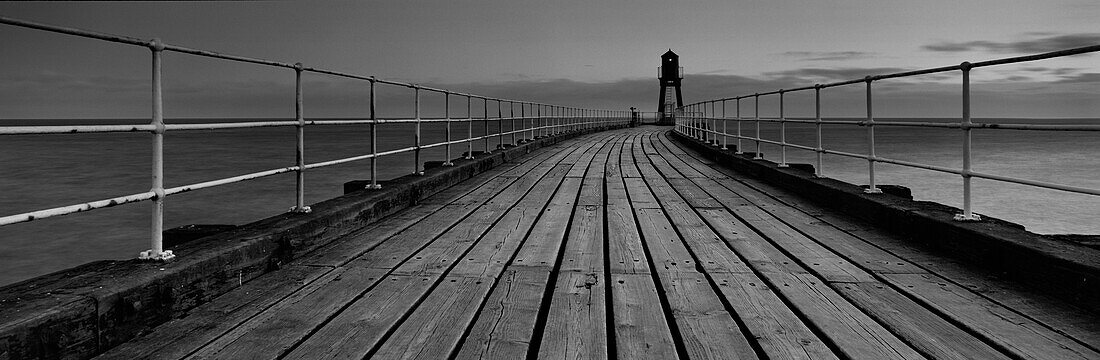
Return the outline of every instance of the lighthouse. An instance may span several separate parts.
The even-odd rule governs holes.
[[[658,68],[658,76],[661,86],[658,111],[661,115],[658,123],[664,125],[671,125],[674,121],[674,113],[677,108],[683,105],[681,90],[681,81],[683,77],[683,69],[679,64],[679,56],[670,49],[661,56],[661,64]],[[668,90],[670,87],[675,89],[675,98],[672,97],[672,92]]]

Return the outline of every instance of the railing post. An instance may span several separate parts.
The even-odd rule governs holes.
[[[497,139],[498,137],[498,142],[497,149],[505,149],[504,143],[503,130],[502,101],[497,99],[498,106],[497,108],[498,112],[497,116],[498,130]]]
[[[779,111],[780,133],[780,141],[781,151],[780,162],[777,166],[781,168],[789,167],[786,161],[786,141],[784,103],[784,95],[785,91],[781,89],[779,92]]]
[[[706,103],[701,103],[696,105],[698,118],[697,119],[697,125],[699,128],[699,132],[701,137],[703,141],[709,145],[709,131],[707,122]]]
[[[380,189],[381,185],[377,181],[377,160],[378,156],[377,141],[377,127],[376,104],[376,94],[375,96],[376,79],[372,76],[369,81],[370,86],[369,101],[369,109],[371,122],[370,124],[371,150],[372,156],[370,160],[370,181],[372,183],[365,188],[369,189]]]
[[[697,105],[697,112],[699,116],[698,121],[698,125],[700,129],[700,134],[704,143],[708,145],[710,144],[710,139],[708,119],[707,112],[707,103],[704,102]]]
[[[473,155],[473,134],[472,130],[473,126],[472,109],[472,98],[470,95],[466,95],[467,103],[467,126],[468,130],[467,143],[467,150],[466,154],[465,159],[468,160],[474,159]]]
[[[693,105],[688,108],[689,117],[688,122],[689,126],[692,137],[697,140],[701,138],[700,135],[698,124],[697,105]]]
[[[554,129],[554,135],[558,135],[563,132],[562,125],[564,121],[563,107],[559,106],[554,106],[554,117],[556,125]]]
[[[701,115],[700,121],[700,125],[702,129],[702,133],[704,142],[708,145],[711,145],[713,137],[711,133],[710,122],[710,115],[713,113],[709,114],[708,113],[707,105],[710,103],[708,102],[703,103],[699,104],[699,111]]]
[[[971,132],[973,124],[971,120],[970,81],[970,71],[973,65],[968,62],[963,62],[960,66],[962,73],[962,122],[961,127],[964,133],[963,140],[963,167],[961,175],[963,179],[963,213],[954,215],[955,221],[980,221],[982,217],[972,212],[971,181],[972,142]]]
[[[484,152],[487,154],[491,154],[492,152],[489,146],[489,137],[490,137],[488,129],[488,105],[489,99],[483,97],[483,129],[484,127],[483,142]]]
[[[517,127],[516,122],[514,111],[514,102],[509,101],[509,105],[511,122],[511,145],[517,145],[516,134]]]
[[[449,100],[450,92],[444,92],[445,98],[445,133],[446,138],[445,153],[445,158],[441,166],[451,166],[455,165],[451,161],[452,157],[451,148],[452,135],[451,128],[451,124],[452,120],[450,114],[449,107],[450,109]]]
[[[555,117],[557,124],[555,131],[555,135],[559,135],[565,133],[565,127],[566,119],[565,108],[560,106],[555,106]]]
[[[414,140],[415,144],[414,155],[414,168],[413,175],[423,175],[424,173],[421,169],[421,125],[420,102],[420,87],[416,85],[413,85],[414,93],[414,105],[415,123]]]
[[[701,103],[694,106],[695,112],[695,124],[697,128],[697,132],[699,139],[705,143],[709,143],[708,135],[706,131],[705,118],[705,103]]]
[[[531,134],[532,127],[530,125],[529,120],[526,116],[526,109],[529,104],[521,103],[520,110],[520,116],[522,120],[521,122],[524,127],[523,136],[529,136],[522,139],[519,141],[524,143],[529,142],[533,137]]]
[[[701,139],[698,123],[697,105],[693,105],[688,108],[690,114],[688,123],[689,123],[691,134],[694,139]]]
[[[876,187],[875,176],[875,164],[874,121],[872,109],[872,90],[871,90],[873,78],[870,76],[865,77],[866,87],[866,93],[867,125],[868,129],[867,133],[868,139],[868,167],[869,183],[864,192],[870,194],[875,194],[883,192]]]
[[[696,118],[694,110],[694,106],[689,106],[685,108],[685,123],[688,129],[690,136],[695,139],[698,139],[698,136],[696,122]]]
[[[722,128],[722,145],[721,150],[728,150],[728,119],[726,115],[726,105],[727,99],[723,99],[721,107],[722,112],[721,114],[723,127]]]
[[[737,142],[735,148],[735,154],[743,154],[742,137],[742,119],[740,113],[740,103],[741,97],[736,97],[736,113],[735,115],[737,127],[737,137],[736,135]]]
[[[755,123],[755,138],[756,152],[753,158],[755,160],[763,159],[761,152],[761,142],[759,108],[759,94],[754,94],[755,102],[755,111],[754,115]]]
[[[152,199],[151,248],[138,254],[140,259],[166,261],[175,257],[171,250],[163,250],[163,220],[165,192],[163,182],[163,140],[165,129],[163,118],[163,107],[161,57],[164,47],[159,39],[152,39],[148,45],[152,54],[152,112],[151,123],[154,127],[152,143],[152,152],[153,156],[151,174],[151,191],[155,195]]]
[[[297,170],[296,205],[291,211],[301,213],[308,213],[312,210],[304,204],[304,175],[305,169],[304,150],[304,129],[305,125],[304,116],[303,100],[302,79],[303,65],[300,63],[296,63],[294,68],[296,73],[296,106],[297,132]]]
[[[719,146],[720,143],[718,137],[717,116],[717,112],[715,108],[715,101],[709,102],[710,106],[710,114],[709,119],[711,124],[709,129],[711,134],[712,146]]]
[[[567,115],[569,118],[569,125],[568,127],[570,133],[579,131],[580,115],[579,109],[571,107],[567,108]]]
[[[822,123],[820,98],[821,84],[815,84],[815,122],[817,146],[815,150],[816,156],[815,177],[823,177],[823,157],[824,151],[822,141]]]

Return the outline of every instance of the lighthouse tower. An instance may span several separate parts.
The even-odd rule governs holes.
[[[658,75],[661,86],[661,94],[659,100],[659,106],[657,111],[660,112],[660,118],[657,124],[666,125],[671,125],[674,121],[674,113],[677,108],[683,105],[681,90],[681,81],[683,77],[683,68],[679,66],[678,55],[669,50],[661,56],[661,66],[658,67]],[[672,98],[672,92],[668,90],[671,87],[675,88],[675,99]]]

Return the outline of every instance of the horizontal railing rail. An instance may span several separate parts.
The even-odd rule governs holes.
[[[305,185],[305,170],[370,159],[370,189],[380,189],[377,173],[377,158],[412,152],[412,174],[423,175],[421,150],[445,147],[442,166],[452,166],[452,145],[466,144],[465,159],[474,159],[474,141],[482,141],[484,153],[493,153],[489,140],[495,137],[498,143],[495,149],[502,149],[536,139],[605,126],[629,124],[633,115],[627,110],[592,109],[502,98],[461,92],[306,66],[300,64],[239,56],[167,44],[156,39],[148,40],[44,24],[0,16],[0,24],[40,30],[149,48],[152,56],[152,114],[150,123],[126,125],[84,125],[0,126],[0,135],[107,133],[147,132],[152,134],[153,165],[151,173],[152,187],[147,191],[105,199],[4,216],[0,217],[0,226],[8,225],[149,200],[153,202],[150,249],[139,254],[142,259],[166,260],[175,257],[171,250],[164,250],[162,239],[165,198],[170,195],[294,172],[296,176],[295,206],[290,211],[304,213],[311,211],[304,201]],[[289,120],[167,124],[163,115],[161,56],[162,52],[175,52],[197,56],[295,70],[295,117]],[[295,127],[297,153],[295,165],[168,188],[164,188],[163,155],[163,140],[167,132],[260,128],[264,127]],[[309,119],[304,116],[302,73],[316,73],[367,82],[369,89],[369,114],[361,118],[329,119]],[[304,131],[307,126],[329,126],[369,125],[371,153],[307,164],[304,155]],[[413,89],[412,117],[382,118],[377,115],[376,100],[379,84]],[[376,126],[388,124],[412,124],[414,128],[410,146],[382,151],[378,149]],[[438,94],[444,97],[444,117],[424,117],[421,113],[421,92]],[[445,141],[423,144],[421,134],[421,124],[445,124]],[[466,110],[463,117],[453,117],[451,99],[465,100]],[[466,123],[466,136],[455,140],[452,127],[454,123]],[[482,135],[474,137],[474,123],[482,123]],[[481,116],[474,116],[475,100],[481,104]],[[490,133],[489,123],[496,121],[496,133]]]
[[[787,167],[787,148],[816,152],[815,176],[823,177],[823,154],[837,155],[868,160],[868,184],[865,193],[882,193],[875,181],[875,163],[885,163],[958,175],[963,179],[962,212],[954,218],[960,221],[979,221],[981,217],[972,212],[971,179],[978,178],[1090,195],[1100,195],[1100,189],[1076,186],[972,171],[972,129],[983,129],[1042,131],[1100,131],[1100,124],[1039,124],[974,122],[971,115],[970,71],[976,68],[1033,61],[1091,53],[1100,52],[1100,44],[1032,55],[1012,57],[978,62],[878,75],[869,75],[863,78],[707,100],[685,105],[678,109],[674,131],[727,150],[729,137],[736,139],[735,153],[744,154],[743,140],[753,141],[755,145],[754,159],[762,159],[761,144],[771,144],[780,146],[778,167]],[[962,92],[962,118],[956,122],[888,121],[875,120],[873,110],[872,83],[881,80],[949,72],[961,72]],[[963,131],[961,155],[962,163],[961,169],[887,158],[876,155],[874,128],[879,126],[918,127],[959,129]],[[821,115],[821,93],[823,89],[865,83],[866,120],[824,120]],[[822,144],[822,125],[852,125],[866,128],[867,151],[863,154],[827,149]],[[814,118],[789,118],[785,116],[785,94],[814,90]],[[787,141],[786,123],[815,124],[816,146],[796,144]],[[778,96],[779,117],[760,117],[760,96]],[[761,138],[761,123],[779,123],[779,141]],[[754,111],[751,118],[741,116],[741,103],[743,99],[753,101]],[[755,126],[753,135],[745,135],[742,122],[752,122]],[[735,104],[734,117],[728,117],[726,110],[728,101]],[[730,120],[736,124],[735,132],[730,134],[728,127]]]

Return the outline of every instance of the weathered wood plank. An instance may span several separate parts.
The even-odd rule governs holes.
[[[586,172],[588,171],[588,165],[596,155],[593,151],[589,151],[576,158],[574,161],[577,164],[584,164],[584,166],[574,166],[566,176],[567,177],[584,177]]]
[[[695,179],[670,179],[666,180],[680,195],[688,204],[695,208],[718,208],[724,205],[715,199],[694,183]]]
[[[198,351],[192,357],[199,358],[269,359],[274,358],[289,350],[299,341],[370,287],[381,280],[384,271],[379,269],[357,268],[341,268],[330,273],[234,329]]]
[[[858,359],[923,359],[924,357],[846,300],[823,282],[813,276],[804,274],[763,273],[773,288],[783,295],[788,301],[826,336],[848,357]]]
[[[624,178],[635,178],[642,177],[635,163],[633,152],[633,148],[636,146],[638,135],[634,135],[628,140],[624,142],[620,158],[620,164],[621,176]]]
[[[742,207],[734,210],[735,214],[744,219],[746,223],[772,241],[776,246],[790,254],[795,259],[830,282],[870,282],[875,281],[874,277],[841,257],[787,226],[759,208]]]
[[[602,190],[604,179],[600,177],[585,177],[580,190],[578,203],[575,207],[559,269],[560,273],[553,292],[539,351],[539,359],[607,358],[607,334],[604,273],[604,238],[603,225],[604,211]],[[606,145],[596,156],[606,159],[610,147]],[[603,162],[590,161],[590,170],[595,166],[603,169]],[[584,200],[586,196],[597,198]]]
[[[889,329],[921,352],[937,359],[1007,359],[1010,358],[985,343],[933,313],[910,299],[881,283],[853,283],[837,284],[836,290],[873,317],[877,318]]]
[[[552,298],[538,354],[538,359],[596,359],[607,358],[607,322],[605,298],[605,286],[602,272],[586,272],[562,271],[558,278],[552,294]]]
[[[424,295],[433,283],[432,279],[427,277],[394,275],[386,277],[373,288],[326,324],[307,338],[285,358],[290,359],[341,358],[363,358],[394,325],[406,313],[406,309]],[[267,345],[257,344],[261,348]]]
[[[691,179],[694,184],[724,206],[728,208],[734,208],[744,206],[754,206],[751,202],[726,187],[721,185],[719,181],[731,181],[728,179],[719,180],[711,179]]]
[[[861,240],[802,211],[791,207],[737,181],[730,180],[721,182],[726,187],[734,191],[752,203],[758,205],[768,213],[795,228],[810,235],[816,240],[831,249],[840,253],[853,262],[875,273],[920,273],[925,271],[911,263]]]
[[[837,359],[837,357],[817,335],[812,332],[772,290],[769,286],[754,274],[750,273],[711,274],[721,293],[770,359],[805,359],[809,360],[826,359]]]
[[[690,252],[694,257],[702,269],[709,273],[751,272],[750,268],[732,251],[720,237],[715,234],[687,203],[683,202],[678,193],[663,179],[646,179],[653,191],[661,193],[657,196],[666,213]]]
[[[444,357],[454,351],[467,326],[471,322],[480,305],[492,286],[493,278],[446,277],[380,347],[372,356],[381,359],[436,359]]]
[[[432,242],[452,226],[461,225],[464,217],[476,211],[504,211],[536,184],[544,174],[555,174],[567,172],[574,165],[570,163],[556,164],[552,158],[530,170],[525,177],[516,178],[508,185],[494,194],[484,194],[491,198],[475,210],[471,205],[446,205],[444,210],[455,207],[456,211],[441,211],[426,218],[417,225],[402,232],[356,259],[353,263],[357,265],[383,269],[394,268],[411,256],[410,251],[414,251]],[[582,153],[594,145],[589,143],[571,147],[571,154]]]
[[[655,147],[657,147],[659,153],[666,154],[672,154],[676,155],[667,158],[670,163],[677,167],[681,163],[689,166],[702,175],[701,178],[718,179],[725,178],[726,174],[706,165],[711,162],[699,161],[703,159],[693,157],[691,162],[683,155],[688,155],[688,152],[673,143],[666,131],[655,137]]]
[[[545,269],[531,268],[518,268],[506,270],[495,286],[488,300],[478,315],[477,319],[465,341],[461,345],[456,359],[520,359],[525,358],[529,348],[542,298],[548,282],[549,271]]]
[[[788,226],[770,214],[757,207],[740,206],[731,209],[735,214],[744,219],[746,223],[754,228],[776,244],[780,248],[805,266],[829,281],[840,282],[859,282],[874,281],[873,276],[852,264],[845,259]],[[679,182],[674,185],[681,194],[702,190],[693,186],[688,186],[683,182]],[[665,186],[654,186],[655,190]],[[659,180],[652,183],[660,183]]]
[[[648,261],[641,243],[641,237],[638,231],[632,210],[628,204],[608,205],[607,216],[608,238],[608,251],[610,271],[614,274],[646,274],[650,273]]]
[[[543,211],[542,216],[534,226],[525,243],[520,249],[515,258],[513,263],[518,266],[524,266],[552,268],[560,250],[562,242],[568,228],[568,224],[583,178],[565,178],[549,204]]]
[[[655,169],[664,177],[670,179],[683,179],[689,175],[693,175],[697,177],[702,177],[697,172],[683,175],[674,168],[660,155],[647,155],[648,160]]]
[[[439,211],[430,215],[414,226],[406,228],[349,262],[347,266],[366,267],[381,269],[391,269],[397,266],[423,246],[429,243],[463,218],[478,208],[473,204],[459,204],[457,205],[447,205]]]
[[[619,359],[677,359],[678,357],[672,336],[652,278],[649,274],[612,274],[612,281],[611,285],[613,302],[614,328],[617,355]]]
[[[106,359],[159,358],[182,358],[297,291],[327,273],[331,272],[334,268],[313,266],[289,266],[278,271],[261,276],[222,296],[218,297],[182,318],[173,320],[154,328],[151,333],[141,336],[115,347],[97,358]]]
[[[654,209],[659,209],[660,205],[654,196],[649,190],[643,178],[624,178],[623,182],[628,195],[630,204],[634,209],[641,209],[645,208]]]
[[[800,266],[761,237],[750,229],[725,209],[699,209],[699,213],[702,219],[712,227],[722,239],[754,269],[759,272],[792,273],[808,273],[808,270]]]
[[[546,176],[536,187],[537,191],[533,191],[523,198],[516,206],[511,209],[495,224],[485,234],[448,274],[455,276],[494,277],[500,274],[506,263],[516,251],[553,195],[556,187],[560,184],[564,176],[564,171],[558,171]]]
[[[414,206],[388,217],[318,249],[291,263],[315,266],[328,266],[332,267],[344,265],[368,251],[374,248],[379,244],[401,231],[413,226],[432,214],[444,208],[443,204],[437,205]],[[455,206],[449,209],[455,211]]]
[[[822,332],[848,356],[855,358],[920,358],[917,353],[830,288],[798,266],[794,266],[784,254],[776,252],[773,246],[743,227],[737,219],[724,209],[701,209],[700,214],[724,239],[756,269],[773,290],[777,291],[800,313]]]
[[[440,236],[434,241],[419,251],[393,271],[397,274],[413,275],[424,274],[441,274],[458,261],[460,256],[477,243],[487,231],[491,229],[505,213],[528,200],[524,207],[540,207],[559,184],[565,172],[565,168],[555,166],[543,176],[532,174],[516,182],[517,191],[503,192],[490,201],[494,206],[480,208]],[[494,277],[498,274],[490,274]]]
[[[944,283],[961,284],[990,302],[1009,307],[1035,321],[1053,328],[1058,333],[1085,344],[1100,344],[1100,323],[1092,316],[1081,316],[1087,312],[1042,294],[1038,294],[1017,284],[997,278],[996,274],[990,274],[923,251],[904,240],[875,229],[862,221],[833,213],[810,201],[793,196],[785,195],[771,185],[718,168],[737,178],[741,182],[724,184],[735,189],[743,189],[749,199],[759,203],[772,202],[763,208],[804,232],[812,235],[823,244],[877,274],[919,274],[930,270],[942,278]],[[778,194],[776,198],[758,195],[758,191],[766,191],[770,194]],[[789,209],[790,205],[797,206],[799,210]]]
[[[421,249],[393,270],[393,274],[406,275],[416,275],[441,274],[454,265],[458,258],[463,254],[481,238],[482,234],[494,224],[496,220],[503,215],[505,209],[483,209],[476,211],[468,216]]]
[[[604,165],[604,172],[603,176],[606,178],[622,178],[620,160],[624,142],[629,137],[620,137],[614,142]]]
[[[682,272],[695,272],[695,261],[684,245],[681,239],[667,219],[662,209],[634,208],[644,243],[648,250],[653,262],[653,266],[657,267],[656,271],[661,272],[665,271]]]
[[[433,243],[440,251],[432,251],[435,247],[429,246],[417,254],[422,255],[420,259],[416,259],[399,269],[412,273],[432,273],[434,277],[423,279],[429,281],[441,275],[442,270],[448,268],[447,262],[454,262],[450,258],[455,258],[471,246],[469,242],[478,237],[472,235],[483,231],[509,207],[538,183],[543,174],[552,173],[557,169],[560,174],[567,170],[563,167],[556,167],[552,161],[533,167],[526,176],[520,178],[496,194],[493,198],[475,211],[475,215],[485,222],[472,221],[468,217],[454,228],[449,229],[444,235],[449,234],[455,235]],[[424,294],[420,294],[394,309],[398,313],[403,314]],[[360,346],[352,350],[359,352],[371,349]],[[588,147],[573,147],[574,152],[582,151]],[[414,250],[417,244],[408,244],[413,240],[404,243]],[[427,271],[423,269],[438,268],[437,271]],[[392,256],[389,258],[397,260],[400,256]],[[557,185],[552,180],[548,186]]]
[[[675,321],[688,356],[692,359],[758,359],[757,355],[739,328],[736,322],[726,310],[704,275],[694,272],[662,272],[661,281]]]
[[[1020,357],[1035,359],[1100,359],[1099,353],[1010,310],[933,275],[925,274],[882,274],[885,278],[910,296],[914,297],[931,306],[937,311],[941,313]]]
[[[596,205],[578,205],[574,211],[572,223],[569,228],[568,237],[565,247],[560,268],[560,271],[602,272],[604,267],[604,207]],[[598,186],[590,183],[592,179],[602,183],[602,179],[596,179],[586,178],[583,187]]]

